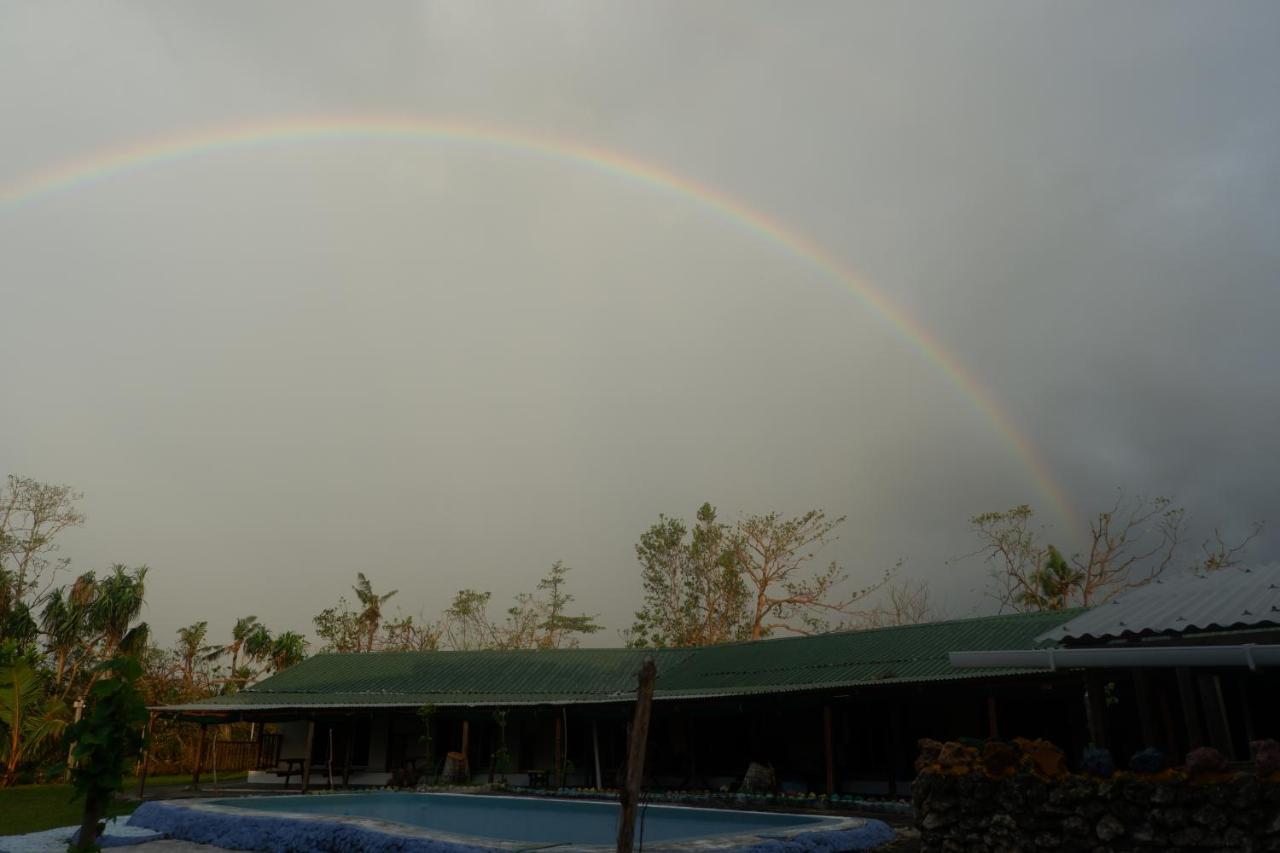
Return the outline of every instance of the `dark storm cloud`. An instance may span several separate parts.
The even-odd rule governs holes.
[[[787,254],[706,211],[639,186],[536,159],[427,145],[322,144],[235,151],[149,169],[4,211],[0,395],[8,404],[0,467],[83,488],[91,523],[67,545],[80,568],[144,560],[154,566],[150,616],[162,636],[198,617],[223,625],[253,609],[272,626],[302,628],[362,570],[432,615],[457,586],[491,587],[500,599],[532,583],[554,558],[576,566],[581,603],[620,629],[634,606],[631,543],[658,512],[688,513],[708,498],[726,513],[821,506],[851,519],[832,554],[867,578],[900,556],[951,595],[955,615],[982,607],[980,566],[943,562],[969,549],[968,515],[1024,501],[1042,506],[1058,540],[1071,540],[1003,436],[920,352],[852,296]],[[1280,558],[1273,424],[1280,410],[1274,318],[1280,314],[1279,14],[1273,4],[1017,4],[386,4],[374,12],[344,4],[135,4],[6,8],[0,33],[6,130],[0,180],[162,133],[300,115],[391,113],[467,120],[559,135],[628,153],[723,189],[811,236],[921,319],[1005,404],[1085,516],[1117,488],[1179,497],[1205,528],[1274,520],[1255,556]]]

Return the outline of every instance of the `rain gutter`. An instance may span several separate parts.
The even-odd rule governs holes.
[[[1246,667],[1251,670],[1266,667],[1280,666],[1280,645],[1243,644],[1239,645],[1205,646],[1122,647],[980,651],[962,651],[949,653],[950,664],[956,668],[1013,668],[1046,669],[1155,667]]]

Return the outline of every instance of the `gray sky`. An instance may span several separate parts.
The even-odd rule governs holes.
[[[64,544],[77,569],[150,563],[149,620],[166,643],[177,626],[205,618],[221,636],[236,616],[254,612],[274,629],[302,629],[363,570],[407,612],[434,616],[461,585],[494,590],[496,602],[532,585],[554,559],[569,562],[580,603],[614,630],[626,626],[640,594],[632,544],[659,512],[688,516],[707,499],[730,521],[743,512],[820,508],[850,517],[829,553],[865,581],[902,556],[908,576],[931,579],[953,617],[988,609],[980,563],[945,561],[972,548],[968,516],[1029,501],[1066,551],[1078,545],[1006,438],[916,346],[849,292],[778,245],[689,200],[590,169],[489,147],[396,139],[259,145],[173,160],[0,207],[0,469],[81,488],[89,521]],[[1280,559],[1280,455],[1275,452],[1280,346],[1280,7],[1273,3],[562,3],[308,3],[12,3],[0,8],[0,185],[169,135],[324,115],[395,115],[467,121],[613,150],[714,187],[784,223],[860,273],[939,339],[1003,404],[1082,515],[1102,507],[1117,489],[1176,496],[1204,528],[1272,521],[1252,555]]]

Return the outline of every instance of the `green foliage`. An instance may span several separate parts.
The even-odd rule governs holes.
[[[273,672],[280,672],[302,661],[306,656],[306,650],[309,644],[307,640],[301,634],[291,631],[285,631],[278,635],[272,643],[269,652],[270,665]]]
[[[3,763],[3,786],[8,787],[15,783],[19,768],[36,750],[62,733],[67,723],[67,710],[65,704],[46,694],[47,679],[27,658],[17,657],[0,666],[0,759]]]
[[[743,639],[749,635],[747,587],[733,560],[729,528],[717,520],[716,509],[705,502],[699,509],[691,531],[682,520],[663,516],[641,536],[635,548],[642,570],[644,606],[636,613],[629,641],[636,646],[681,647],[705,645]]]
[[[546,594],[541,600],[535,600],[535,604],[542,619],[537,623],[541,633],[535,642],[538,648],[576,647],[579,642],[578,635],[595,633],[603,630],[594,617],[583,614],[569,614],[564,611],[575,598],[565,590],[567,575],[571,568],[556,560],[547,574],[537,585],[537,589]]]
[[[357,619],[364,646],[363,651],[370,653],[373,649],[382,617],[381,606],[397,593],[398,589],[381,595],[374,592],[369,581],[363,573],[357,572],[357,583],[353,588],[362,607]]]
[[[1017,603],[1025,610],[1060,610],[1069,607],[1072,595],[1084,579],[1084,573],[1071,566],[1053,545],[1048,545],[1042,564],[1031,571],[1029,584],[1017,592]]]
[[[137,758],[144,744],[144,729],[148,716],[143,698],[136,685],[143,671],[135,658],[121,656],[104,662],[96,668],[97,678],[89,692],[87,709],[81,720],[67,729],[66,738],[73,744],[71,781],[77,796],[85,799],[85,826],[96,825],[97,816],[103,813],[115,792],[122,788],[126,774]],[[93,839],[81,838],[81,849],[90,849]]]
[[[320,651],[329,652],[354,652],[362,650],[364,631],[359,612],[352,610],[345,598],[340,597],[337,606],[324,609],[313,618],[317,636],[325,642]]]

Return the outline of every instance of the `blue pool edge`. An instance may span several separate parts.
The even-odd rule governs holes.
[[[451,834],[378,819],[347,816],[258,812],[240,807],[223,806],[213,801],[192,800],[188,801],[152,801],[142,804],[129,819],[129,825],[155,830],[176,839],[262,853],[294,849],[388,853],[514,853],[541,845]],[[833,828],[695,839],[644,846],[653,853],[693,851],[734,851],[738,853],[834,853],[872,849],[893,840],[895,832],[881,820],[843,817]],[[613,849],[612,845],[557,846],[557,853],[596,853]]]

